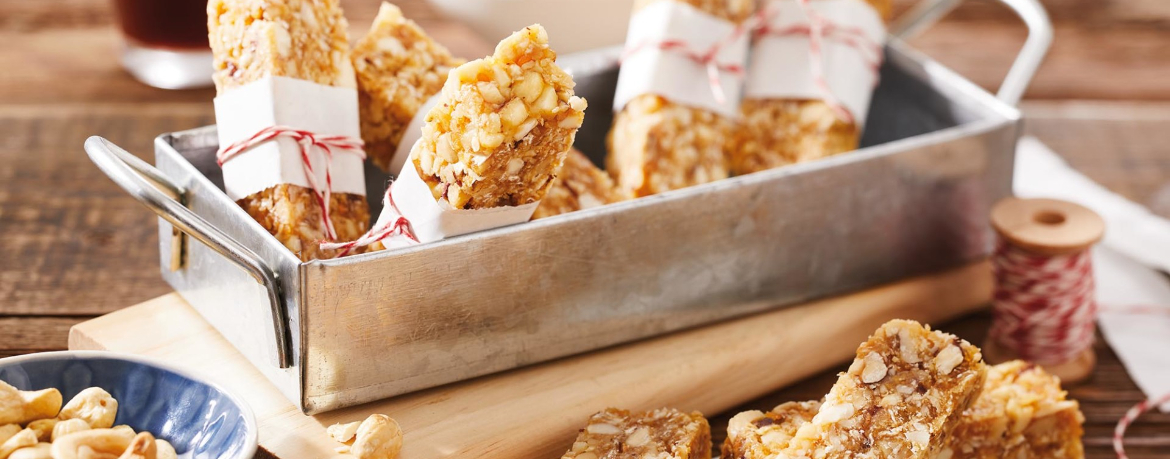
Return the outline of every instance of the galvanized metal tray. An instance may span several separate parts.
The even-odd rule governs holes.
[[[959,264],[985,256],[992,242],[986,219],[991,204],[1009,194],[1020,115],[1014,107],[1052,39],[1047,16],[1035,0],[1001,0],[1020,14],[1031,30],[1027,43],[996,98],[892,38],[860,149],[852,153],[429,244],[338,259],[302,263],[223,193],[214,126],[163,135],[156,139],[156,167],[95,136],[85,147],[94,162],[123,188],[160,215],[160,254],[164,278],[287,396],[307,413],[321,412],[882,283]],[[561,58],[592,107],[578,137],[578,147],[598,162],[604,155],[604,136],[611,120],[607,111],[617,74],[617,50],[601,50]],[[953,7],[955,0],[939,0],[919,6],[894,30],[896,36],[915,32]],[[387,177],[370,167],[368,196],[380,196]],[[370,212],[376,216],[381,204],[373,198]]]

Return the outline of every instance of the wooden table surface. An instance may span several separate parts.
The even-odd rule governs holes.
[[[149,88],[134,81],[117,66],[118,37],[108,0],[0,1],[0,82],[0,356],[65,348],[68,328],[80,321],[169,292],[168,286],[160,279],[155,218],[104,177],[86,158],[80,146],[87,135],[101,135],[148,159],[154,135],[213,123],[210,90],[166,91]],[[1170,34],[1170,2],[1163,0],[1044,0],[1056,28],[1055,44],[1023,103],[1027,132],[1040,138],[1090,177],[1170,218]],[[983,86],[994,90],[1022,41],[1024,29],[1006,9],[994,2],[972,0],[911,44]],[[1097,343],[1101,361],[1091,382],[1071,389],[1087,416],[1085,441],[1090,458],[1114,457],[1109,440],[1115,421],[1142,396],[1108,346]],[[403,10],[460,56],[479,56],[491,46],[464,26],[442,19],[422,0],[400,0]],[[1132,427],[1127,443],[1131,458],[1170,458],[1170,414],[1150,413]],[[832,371],[744,406],[764,410],[782,401],[817,398],[832,384]],[[342,0],[354,31],[364,31],[377,9],[378,0]],[[940,326],[981,343],[989,319],[984,313]],[[714,418],[716,433],[725,425],[727,413]],[[896,0],[897,10],[905,10],[910,0]]]

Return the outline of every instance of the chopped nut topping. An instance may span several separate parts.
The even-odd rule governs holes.
[[[555,64],[556,55],[548,46],[548,36],[540,25],[532,25],[503,40],[491,56],[464,64],[454,69],[442,89],[442,101],[427,114],[421,138],[412,151],[413,163],[422,179],[430,186],[436,200],[445,201],[458,210],[521,205],[538,201],[544,196],[561,166],[584,116],[585,101],[573,94],[573,79]]]
[[[569,451],[564,454],[562,459],[639,458],[672,459],[710,459],[710,430],[707,421],[698,413],[684,413],[671,409],[661,409],[643,413],[635,413],[611,408],[591,416],[588,424],[581,432]]]
[[[573,148],[565,159],[563,167],[539,205],[532,218],[538,219],[626,200],[630,198],[616,187],[608,175],[593,164],[591,160],[579,151]]]

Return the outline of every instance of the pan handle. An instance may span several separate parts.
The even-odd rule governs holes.
[[[1028,36],[1021,50],[996,94],[998,98],[1009,105],[1016,106],[1019,102],[1048,51],[1053,40],[1053,28],[1046,12],[1038,0],[999,0],[1010,8],[1023,20],[1028,30]],[[924,0],[902,15],[891,27],[891,34],[902,39],[909,39],[932,25],[956,7],[963,0]]]
[[[281,369],[291,367],[289,355],[289,332],[280,294],[277,274],[253,251],[242,245],[187,208],[179,201],[186,191],[154,167],[102,137],[92,136],[85,141],[84,147],[89,157],[106,175],[138,201],[183,232],[205,244],[242,269],[265,287],[271,309],[277,345],[277,363]]]

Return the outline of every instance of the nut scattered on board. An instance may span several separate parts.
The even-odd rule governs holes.
[[[327,428],[327,433],[335,440],[346,445],[337,448],[336,452],[354,456],[360,459],[393,459],[397,458],[402,447],[403,439],[403,432],[395,420],[384,414],[373,414],[361,422],[352,422],[344,424],[335,424]]]

